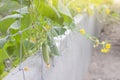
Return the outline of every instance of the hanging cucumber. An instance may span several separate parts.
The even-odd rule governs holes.
[[[44,42],[42,45],[42,52],[43,58],[46,64],[49,65],[50,57],[48,47],[47,42]]]
[[[59,54],[60,56],[59,51],[54,41],[52,36],[48,35],[47,40],[49,46],[51,51],[51,55],[54,56],[59,56]]]

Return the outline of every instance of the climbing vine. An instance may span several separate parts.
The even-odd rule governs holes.
[[[108,6],[111,4],[112,4],[112,0],[11,0],[19,3],[20,9],[14,10],[8,15],[0,19],[0,34],[1,32],[0,41],[0,79],[1,79],[14,67],[15,67],[28,57],[32,55],[34,53],[39,50],[42,50],[42,53],[44,61],[46,64],[48,68],[50,65],[49,61],[51,56],[59,56],[60,54],[53,38],[63,34],[67,29],[71,29],[75,28],[74,20],[74,16],[78,14],[83,14],[94,15],[95,11],[95,10],[100,13],[104,12],[107,16],[108,15],[112,12],[111,11]],[[109,43],[105,42],[101,42],[96,38],[91,35],[87,34],[83,28],[82,30],[81,28],[80,33],[85,36],[96,44],[93,46],[96,47],[99,45],[103,45],[102,46],[101,52],[108,52],[111,45]],[[65,27],[63,26],[67,26],[67,28]],[[27,68],[24,69],[27,70]],[[105,8],[104,6],[105,4]]]

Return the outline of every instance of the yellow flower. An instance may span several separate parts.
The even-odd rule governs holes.
[[[28,71],[30,69],[28,67],[24,67],[23,69],[24,71]]]
[[[105,11],[107,15],[110,14],[110,9],[106,9],[106,11]]]
[[[77,12],[81,12],[81,8],[77,8]]]
[[[101,50],[102,53],[106,53],[109,52],[109,49],[104,48],[102,49]]]
[[[99,44],[99,40],[96,40],[96,44],[98,45]]]
[[[48,25],[45,26],[47,30],[50,30],[50,26]]]
[[[86,33],[84,29],[80,29],[79,32],[84,35]]]
[[[32,37],[30,37],[30,41],[34,43],[36,43],[37,42],[36,38]]]
[[[110,49],[111,48],[111,44],[106,44],[105,48],[106,46],[106,49]]]
[[[96,40],[95,43],[94,47],[93,45],[94,48],[98,46],[100,42],[98,41],[100,40]]]
[[[47,64],[47,68],[50,69],[51,65],[49,64]]]

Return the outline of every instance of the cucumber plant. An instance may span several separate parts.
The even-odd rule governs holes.
[[[41,49],[42,51],[43,58],[45,63],[48,65],[50,64],[50,57],[52,56],[56,56],[60,55],[59,51],[55,43],[54,38],[55,37],[64,34],[64,33],[67,29],[63,27],[65,26],[69,26],[66,28],[70,29],[75,28],[74,21],[74,17],[76,14],[80,14],[87,13],[90,15],[95,11],[91,8],[90,9],[91,4],[96,7],[96,6],[100,5],[109,4],[107,3],[111,1],[105,0],[107,1],[99,0],[54,0],[11,0],[16,2],[20,5],[16,6],[21,8],[20,9],[14,10],[8,15],[0,19],[0,80],[14,67],[19,64],[20,59],[19,56],[21,56],[22,57],[22,61],[37,51]],[[22,51],[22,56],[20,54]],[[21,52],[19,51],[22,50]]]

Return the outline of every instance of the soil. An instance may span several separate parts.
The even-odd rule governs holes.
[[[113,25],[115,24],[109,25],[108,24],[106,25],[105,26],[100,35],[100,40],[108,40],[112,45],[111,51],[109,53],[105,54],[101,53],[100,50],[101,49],[95,49],[93,55],[92,53],[92,58],[90,63],[87,75],[84,80],[120,80],[120,25]]]

